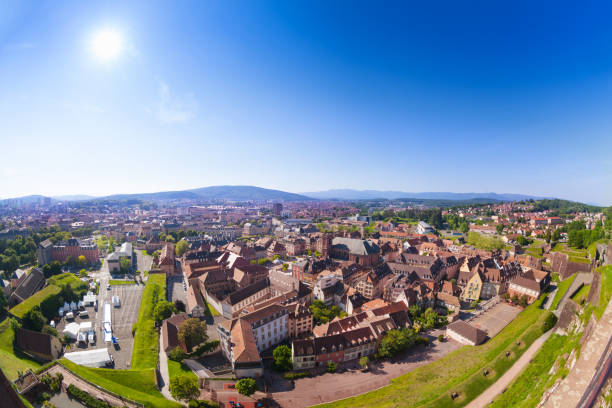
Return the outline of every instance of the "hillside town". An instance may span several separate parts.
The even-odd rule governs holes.
[[[467,347],[484,348],[509,332],[518,349],[505,352],[517,368],[523,352],[537,353],[531,346],[554,331],[573,337],[587,325],[598,333],[609,331],[609,316],[612,210],[556,200],[479,203],[451,206],[395,201],[264,201],[202,203],[192,202],[54,202],[44,199],[29,202],[5,201],[0,209],[0,269],[4,309],[0,330],[4,339],[0,367],[6,393],[16,392],[14,407],[39,401],[60,388],[81,402],[85,393],[109,406],[167,406],[200,400],[204,406],[305,407],[351,397],[387,386],[396,377],[424,369]],[[109,383],[109,376],[93,369],[125,373],[127,379],[136,372],[149,373],[151,392],[132,384]],[[522,337],[535,323],[512,332],[530,312],[547,326],[542,335]],[[589,304],[603,308],[599,319],[579,321]],[[549,406],[563,389],[556,387],[547,390],[542,406]],[[580,396],[597,397],[603,388],[581,390]],[[611,350],[593,345],[603,360]],[[459,389],[450,393],[452,400],[465,397]],[[584,344],[598,340],[584,335]],[[61,406],[61,392],[54,405]]]

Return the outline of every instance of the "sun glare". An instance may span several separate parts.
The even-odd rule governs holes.
[[[110,61],[116,58],[121,53],[123,46],[123,40],[121,34],[117,31],[113,29],[106,29],[96,32],[93,36],[91,46],[92,51],[96,58],[105,61]]]

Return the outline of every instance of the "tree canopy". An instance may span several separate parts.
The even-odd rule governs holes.
[[[257,386],[255,380],[252,378],[243,378],[237,381],[235,386],[237,391],[241,394],[246,396],[250,396],[251,395],[257,391]]]
[[[291,370],[293,366],[291,353],[291,349],[286,345],[279,345],[274,349],[273,353],[274,363],[276,367],[280,370],[286,371]]]
[[[188,350],[190,350],[194,347],[204,342],[208,339],[206,322],[201,321],[197,318],[191,318],[183,322],[179,328],[178,335],[179,339],[184,343]]]
[[[170,384],[169,386],[172,397],[177,400],[189,401],[198,397],[200,392],[198,386],[197,379],[195,378],[184,376],[181,375],[170,379]]]

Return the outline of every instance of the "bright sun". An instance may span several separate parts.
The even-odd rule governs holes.
[[[108,61],[115,59],[121,52],[123,47],[123,40],[121,34],[117,31],[113,29],[105,29],[97,32],[93,35],[91,47],[93,53],[99,60]]]

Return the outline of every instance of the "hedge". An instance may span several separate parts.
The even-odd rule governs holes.
[[[81,390],[72,384],[70,384],[67,389],[68,395],[78,400],[90,408],[113,408],[111,405],[103,401],[98,400],[86,392]]]

